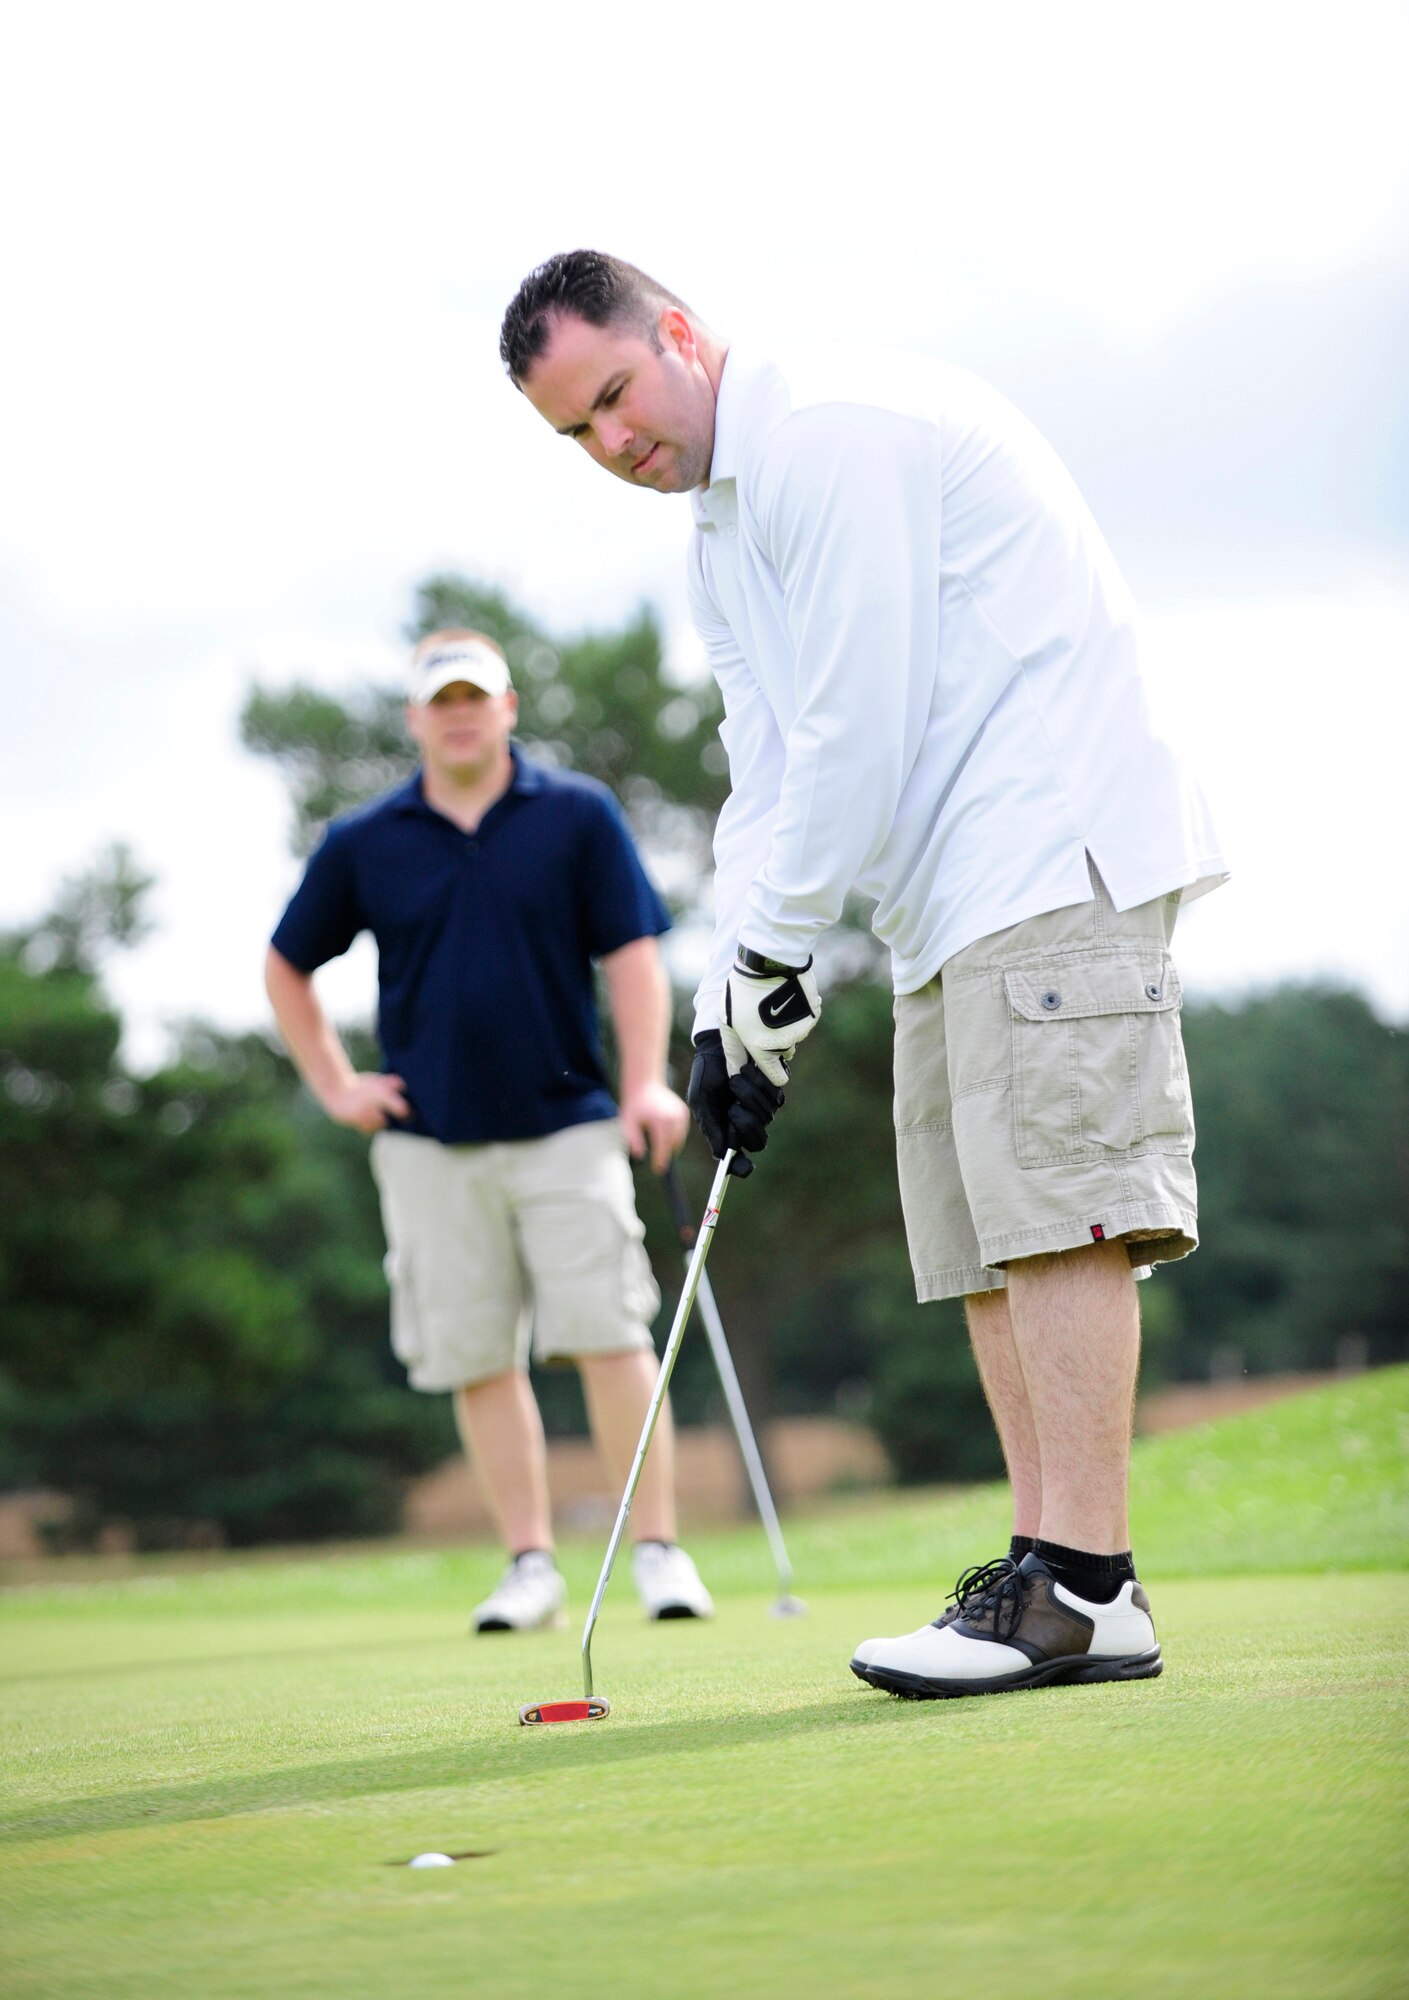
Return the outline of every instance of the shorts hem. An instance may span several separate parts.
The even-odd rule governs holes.
[[[935,1302],[967,1295],[1006,1288],[1006,1280],[1001,1272],[978,1265],[915,1274],[917,1303]]]
[[[1042,1228],[980,1239],[980,1253],[987,1265],[999,1270],[1015,1259],[1083,1248],[1095,1241],[1124,1241],[1133,1266],[1180,1259],[1198,1248],[1197,1219],[1193,1213],[1166,1204],[1122,1204],[1104,1211],[1094,1222],[1088,1217],[1055,1222]]]
[[[506,1361],[480,1367],[473,1371],[458,1371],[446,1379],[444,1371],[440,1368],[430,1369],[414,1368],[408,1369],[408,1385],[415,1392],[425,1394],[452,1394],[463,1388],[473,1388],[507,1374],[518,1371],[523,1364],[511,1357]]]
[[[648,1328],[638,1324],[633,1338],[630,1332],[621,1337],[614,1336],[608,1341],[579,1341],[571,1347],[557,1342],[539,1348],[535,1343],[532,1360],[539,1366],[559,1365],[597,1356],[654,1350],[654,1343]]]

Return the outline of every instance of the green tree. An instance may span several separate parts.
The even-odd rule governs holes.
[[[30,931],[0,940],[0,1278],[7,1304],[0,1410],[0,1469],[9,1482],[55,1485],[76,1501],[69,1533],[79,1541],[119,1518],[148,1546],[213,1536],[235,1542],[349,1532],[395,1524],[403,1473],[434,1461],[450,1444],[444,1411],[403,1395],[386,1354],[384,1297],[364,1165],[350,1136],[309,1118],[290,1068],[261,1040],[189,1028],[174,1059],[153,1077],[131,1077],[119,1061],[120,1023],[102,994],[96,961],[109,945],[140,934],[140,884],[131,868],[105,866],[61,895],[55,911]]]
[[[1170,1338],[1167,1362],[1181,1376],[1205,1375],[1213,1358],[1254,1371],[1332,1366],[1345,1336],[1363,1339],[1369,1359],[1388,1361],[1409,1354],[1409,1037],[1378,1019],[1361,995],[1320,986],[1287,985],[1233,1007],[1204,1002],[1186,1011],[1186,1041],[1195,1097],[1203,1240],[1196,1255],[1171,1268],[1167,1278],[1179,1304],[1179,1325]]]

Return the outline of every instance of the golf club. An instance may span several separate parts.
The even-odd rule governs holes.
[[[600,1608],[610,1577],[704,1268],[728,1182],[728,1169],[734,1153],[730,1150],[719,1163],[691,1258],[638,1446],[586,1620],[582,1642],[584,1697],[579,1701],[527,1704],[519,1709],[519,1722],[524,1725],[602,1719],[610,1712],[610,1703],[594,1695],[591,1659],[591,1641]]]
[[[697,1285],[698,1304],[756,1507],[773,1555],[781,1592],[771,1609],[774,1616],[803,1616],[806,1604],[792,1593],[793,1573],[769,1485],[709,1278],[702,1269]],[[688,1203],[673,1161],[664,1174],[664,1185],[688,1270],[696,1233]]]

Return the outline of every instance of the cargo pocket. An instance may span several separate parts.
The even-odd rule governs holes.
[[[614,1156],[611,1173],[607,1178],[608,1202],[620,1234],[620,1266],[623,1308],[627,1315],[650,1324],[659,1309],[661,1297],[644,1244],[645,1230],[636,1208],[634,1184],[624,1138],[619,1156]]]
[[[1181,986],[1168,953],[1153,950],[1047,961],[1003,975],[1011,1019],[1015,1137],[1019,1164],[1024,1167],[1093,1162],[1139,1153],[1187,1154],[1193,1150],[1192,1117],[1180,1026]]]
[[[389,1249],[383,1260],[383,1268],[390,1291],[390,1337],[392,1349],[398,1360],[410,1370],[423,1358],[424,1340],[416,1303],[412,1261],[402,1249]]]

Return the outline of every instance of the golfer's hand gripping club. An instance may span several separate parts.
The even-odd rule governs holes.
[[[737,1076],[730,1076],[719,1029],[703,1030],[695,1036],[695,1052],[687,1092],[687,1102],[716,1162],[732,1151],[731,1174],[737,1178],[745,1178],[754,1170],[751,1155],[762,1151],[767,1143],[767,1126],[784,1101],[783,1092],[767,1080],[753,1063],[746,1063]]]
[[[725,988],[722,1044],[730,1076],[740,1073],[751,1059],[769,1082],[780,1088],[788,1081],[788,1066],[798,1045],[813,1028],[821,1012],[821,1000],[810,957],[801,968],[788,966],[739,945]]]

